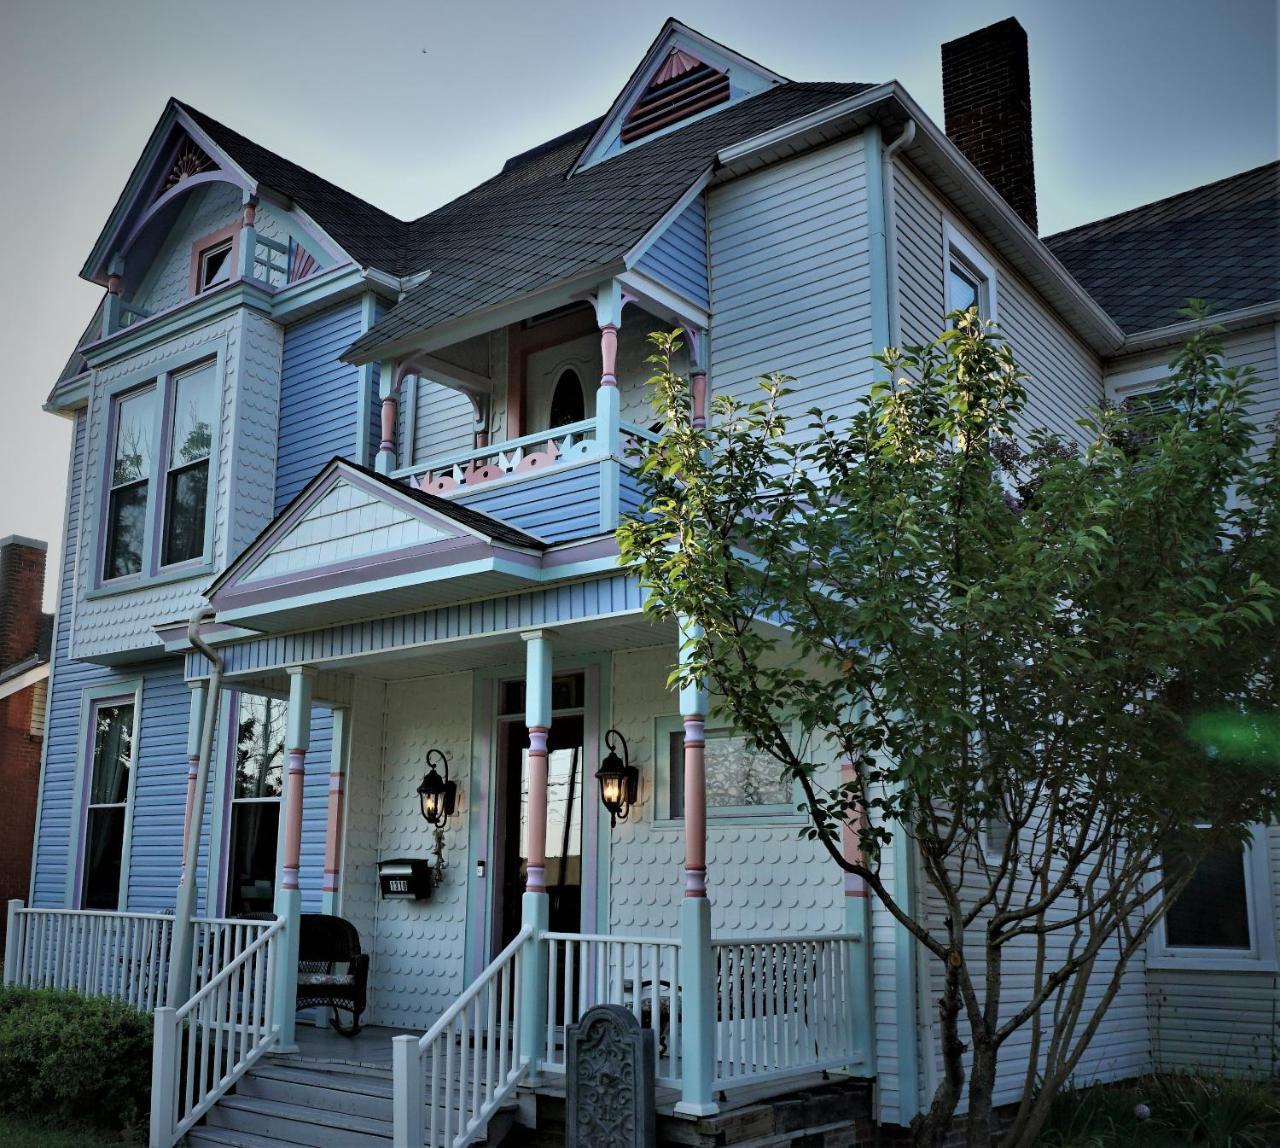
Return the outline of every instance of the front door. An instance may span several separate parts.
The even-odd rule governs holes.
[[[583,770],[584,720],[584,679],[581,673],[558,676],[553,681],[553,715],[548,741],[548,799],[546,869],[550,927],[552,931],[579,932],[581,927]],[[497,955],[519,932],[528,858],[528,810],[527,731],[524,721],[524,682],[512,681],[501,685],[495,796],[495,875],[491,956]]]

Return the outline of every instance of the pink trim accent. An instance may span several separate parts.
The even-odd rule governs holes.
[[[545,892],[546,834],[548,805],[547,728],[530,726],[528,730],[528,775],[529,795],[528,818],[528,852],[526,890],[532,892]]]
[[[691,375],[692,415],[692,424],[695,429],[704,429],[706,424],[707,386],[705,371],[694,371]]]
[[[123,279],[121,275],[115,274],[111,274],[108,278],[108,293],[112,295],[119,296],[123,294]]]
[[[302,828],[303,798],[303,785],[305,769],[305,750],[296,748],[289,750],[284,813],[286,819],[283,866],[283,887],[287,889],[298,889],[297,876],[300,864],[300,851]],[[289,884],[291,872],[293,884]]]
[[[398,396],[393,393],[382,398],[380,411],[381,417],[381,434],[380,451],[395,452],[395,445],[394,441],[398,407]]]
[[[486,430],[476,430],[474,439],[475,449],[481,449],[486,448],[489,444],[489,432]]]
[[[242,218],[242,225],[246,227],[254,227],[256,219],[256,204],[250,200],[243,205]]]
[[[706,868],[699,869],[686,867],[684,871],[685,883],[685,889],[684,896],[706,898]]]
[[[616,368],[618,327],[613,324],[605,324],[600,327],[601,337],[602,373],[600,387],[616,387]]]
[[[241,224],[232,224],[200,238],[192,244],[188,297],[193,298],[199,294],[199,278],[200,256],[206,250],[230,239],[232,246],[228,257],[231,270],[230,279],[238,279],[239,256]]]
[[[684,715],[684,797],[685,863],[686,872],[701,871],[705,878],[706,864],[706,799],[705,776],[705,729],[703,716],[696,715]],[[705,895],[705,879],[702,893],[686,891],[687,895]]]
[[[338,868],[344,807],[343,776],[340,771],[331,771],[329,777],[329,794],[326,825],[323,892],[333,893],[338,889]]]
[[[701,66],[704,62],[679,48],[673,48],[661,66],[654,75],[650,82],[650,86],[656,86],[665,83]]]

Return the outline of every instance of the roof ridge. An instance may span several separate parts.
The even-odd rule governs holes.
[[[1081,224],[1050,235],[1041,237],[1041,241],[1047,244],[1102,225],[1182,199],[1207,192],[1222,185],[1247,178],[1270,168],[1280,168],[1280,158],[1220,178],[1207,183],[1194,186],[1161,198],[1137,205],[1128,209]]]

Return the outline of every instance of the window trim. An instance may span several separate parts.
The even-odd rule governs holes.
[[[212,293],[239,280],[239,255],[241,223],[234,223],[197,239],[192,243],[188,289],[188,299]],[[211,250],[230,241],[230,275],[225,281],[201,288],[200,284],[203,256]]]
[[[119,439],[121,409],[126,401],[149,392],[154,396],[159,394],[159,380],[155,379],[125,388],[110,396],[102,496],[101,520],[102,524],[101,544],[97,553],[97,580],[99,584],[109,583],[119,585],[142,578],[148,568],[149,522],[155,476],[155,440],[157,419],[162,427],[164,418],[153,411],[151,470],[144,478],[117,485],[114,481],[115,454]],[[145,483],[147,491],[144,512],[144,529],[139,571],[114,577],[107,576],[106,565],[111,539],[111,499],[116,490]],[[164,400],[162,394],[156,408],[162,411]]]
[[[670,714],[654,717],[654,824],[659,827],[684,826],[684,816],[673,816],[670,811],[670,795],[671,777],[669,748],[672,735],[684,733],[683,716]],[[792,780],[792,802],[757,806],[706,806],[707,827],[742,825],[802,825],[808,822],[807,814],[795,808],[803,798],[803,791],[798,781]],[[732,725],[708,722],[705,731],[708,740],[715,734],[742,735]],[[798,726],[790,722],[789,738],[793,744],[797,741]]]
[[[943,270],[944,314],[948,314],[954,309],[951,298],[950,277],[952,264],[956,263],[971,277],[979,279],[979,313],[982,318],[993,321],[999,321],[999,297],[997,269],[992,261],[986,257],[972,240],[949,220],[944,220],[944,251]]]
[[[1249,922],[1251,945],[1249,950],[1200,947],[1173,947],[1167,943],[1165,918],[1160,920],[1152,934],[1147,964],[1148,968],[1163,970],[1192,970],[1273,973],[1280,971],[1276,953],[1276,928],[1271,912],[1272,896],[1267,825],[1256,824],[1250,827],[1250,838],[1244,845],[1244,867],[1246,911]]]
[[[73,804],[67,869],[64,894],[66,908],[81,909],[89,807],[89,791],[92,781],[94,718],[99,708],[112,705],[130,704],[134,707],[132,756],[128,788],[126,797],[117,912],[128,912],[130,872],[135,801],[140,756],[143,707],[143,680],[139,678],[93,687],[86,687],[81,692],[80,724],[73,790]]]
[[[220,337],[161,359],[144,370],[133,371],[104,386],[99,400],[106,406],[105,426],[103,457],[97,472],[96,540],[92,578],[85,596],[91,599],[209,573],[214,566],[215,510],[222,443],[221,425],[226,389],[226,338]],[[205,543],[202,556],[163,566],[163,522],[167,493],[165,489],[171,445],[168,441],[176,378],[208,363],[213,365],[215,398],[205,521]],[[158,393],[153,431],[152,469],[149,480],[141,570],[115,578],[107,578],[105,566],[109,526],[109,503],[119,401],[151,385]]]
[[[221,416],[220,356],[195,358],[188,365],[163,373],[163,407],[161,428],[163,437],[157,459],[156,518],[156,546],[149,572],[151,577],[188,568],[199,570],[211,564],[213,537],[213,517],[212,510],[215,476],[213,465],[218,434],[216,425]],[[191,558],[169,563],[164,563],[169,492],[169,477],[174,472],[172,439],[176,412],[177,387],[181,379],[210,366],[213,372],[211,384],[214,391],[214,417],[209,452],[204,461],[207,467],[204,539],[201,553]]]

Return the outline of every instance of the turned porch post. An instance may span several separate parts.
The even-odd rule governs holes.
[[[531,1075],[536,1077],[539,1051],[545,1046],[548,954],[542,935],[549,929],[549,901],[546,889],[546,831],[548,807],[548,736],[551,724],[552,655],[549,630],[537,630],[521,633],[526,645],[526,722],[528,734],[528,847],[526,889],[522,899],[522,927],[532,927],[535,934],[526,948],[521,968],[521,1006],[520,1055],[528,1060]]]
[[[256,217],[257,197],[246,192],[243,199],[241,225],[238,243],[238,265],[237,272],[240,278],[247,281],[254,281],[256,266]]]
[[[278,865],[274,912],[286,922],[277,953],[274,1021],[279,1033],[278,1050],[295,1049],[296,988],[300,919],[300,888],[299,881],[305,759],[309,743],[313,667],[291,667],[288,671],[290,684],[287,715],[287,769],[282,813],[285,819],[283,854]]]
[[[345,773],[347,716],[345,710],[335,709],[333,713],[333,747],[330,765],[322,898],[323,912],[332,915],[337,915],[340,886],[341,839],[343,830],[345,806]]]
[[[402,363],[385,361],[380,364],[379,377],[381,438],[375,461],[375,469],[379,474],[388,475],[396,468],[398,455],[397,448],[397,438],[399,397],[406,370]]]
[[[621,449],[620,414],[620,400],[616,377],[618,333],[627,299],[618,281],[612,280],[600,286],[594,298],[598,323],[601,335],[601,376],[596,403],[597,439],[602,460],[601,464],[599,494],[600,527],[603,532],[616,529],[619,522],[620,453]]]
[[[705,722],[709,706],[708,694],[700,682],[681,687],[679,697],[684,726],[684,824],[685,838],[684,893],[680,909],[682,1033],[682,1094],[675,1111],[692,1116],[711,1115],[719,1110],[714,1100],[716,975],[711,940],[710,904],[707,895],[705,755]],[[680,665],[687,665],[693,653],[691,645],[702,636],[702,629],[688,619],[680,619]]]
[[[690,366],[691,422],[694,429],[701,430],[706,427],[708,398],[707,373],[708,338],[705,330],[690,325],[683,331],[683,337],[688,349]]]

